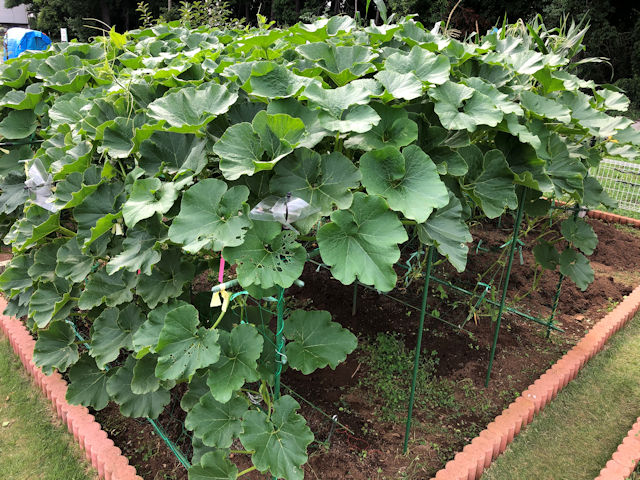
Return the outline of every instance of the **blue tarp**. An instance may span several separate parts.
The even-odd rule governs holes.
[[[52,42],[48,36],[42,32],[23,28],[11,28],[7,30],[4,39],[4,49],[5,47],[4,60],[14,58],[26,50],[46,50]]]

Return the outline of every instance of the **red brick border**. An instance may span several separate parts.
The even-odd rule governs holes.
[[[640,416],[629,431],[622,443],[618,446],[617,450],[601,471],[596,480],[626,480],[631,474],[640,460]]]
[[[615,223],[626,224],[636,227],[640,228],[640,220],[602,211],[594,210],[590,210],[586,213],[589,217]]]
[[[588,217],[614,223],[625,224],[640,228],[640,219],[636,219],[620,215],[602,211],[596,210],[586,210],[586,214]],[[562,206],[567,203],[559,200],[552,200],[555,204]]]
[[[575,378],[579,370],[597,353],[603,349],[607,340],[636,314],[640,308],[640,285],[611,312],[601,320],[566,354],[531,385],[473,440],[438,472],[433,480],[478,480],[484,471],[506,448],[513,439],[568,383]],[[597,480],[624,480],[629,476],[640,459],[640,417],[605,468],[601,472]],[[591,209],[587,214],[593,218],[640,227],[640,220],[633,219]]]
[[[47,377],[40,368],[36,367],[33,361],[33,353],[35,342],[21,321],[0,314],[0,329],[8,338],[12,347],[35,382],[51,401],[58,415],[66,425],[76,440],[84,450],[86,458],[97,470],[100,478],[108,480],[143,480],[119,449],[102,429],[100,425],[86,407],[71,405],[66,401],[67,383],[57,371]],[[0,312],[6,308],[6,300],[0,296]]]

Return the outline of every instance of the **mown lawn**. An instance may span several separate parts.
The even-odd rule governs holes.
[[[31,381],[24,370],[22,365],[13,352],[6,338],[0,336],[0,480],[93,480],[97,478],[97,474],[84,459],[79,446],[73,442],[73,438],[57,418],[49,401]]]
[[[558,396],[516,439],[483,476],[482,480],[593,480],[609,459],[640,414],[640,383],[637,378],[640,371],[640,314],[611,339],[605,350],[592,359],[573,382],[568,385]]]

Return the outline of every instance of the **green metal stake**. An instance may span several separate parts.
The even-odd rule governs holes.
[[[275,341],[276,349],[276,366],[274,384],[274,400],[278,400],[280,397],[280,392],[282,365],[286,363],[286,356],[283,351],[285,342],[283,334],[284,326],[284,308],[285,304],[284,297],[285,288],[279,287],[279,292],[276,309],[277,311],[277,320]],[[274,475],[271,480],[279,480]]]
[[[554,300],[550,317],[548,323],[546,338],[549,338],[555,315],[559,302],[561,291],[562,283],[563,285],[564,275],[560,272],[559,281],[557,287],[556,294]]]
[[[280,398],[280,385],[282,366],[286,361],[286,357],[283,352],[284,348],[284,339],[283,335],[284,325],[284,307],[285,303],[284,298],[284,288],[279,287],[279,292],[277,306],[277,321],[275,341],[276,341],[276,367],[274,385],[274,399],[276,400]]]
[[[357,312],[357,300],[358,288],[358,284],[357,279],[354,283],[353,296],[352,303],[352,307],[351,316],[355,316]]]
[[[513,234],[513,240],[510,245],[509,256],[506,274],[501,295],[501,299],[496,322],[494,337],[490,353],[489,364],[485,382],[485,387],[488,387],[494,359],[498,339],[502,316],[506,301],[506,296],[508,288],[515,251],[518,243],[517,242],[519,231],[522,220],[524,208],[524,204],[526,189],[523,189],[520,196],[519,202]]]
[[[425,281],[422,299],[416,348],[415,352],[413,372],[410,394],[403,450],[404,455],[407,451],[411,425],[415,394],[415,390],[417,379],[421,349],[421,345],[423,333],[424,321],[426,310],[430,277],[432,264],[433,252],[433,247],[428,247],[427,260],[425,275]]]

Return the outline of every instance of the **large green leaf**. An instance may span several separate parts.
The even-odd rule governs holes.
[[[161,261],[153,266],[151,275],[145,275],[139,276],[136,291],[151,309],[155,308],[159,303],[165,303],[171,298],[177,297],[181,295],[183,291],[183,285],[194,278],[195,266],[187,258],[182,258],[179,252],[175,249],[171,249],[163,252]]]
[[[129,197],[122,207],[123,217],[127,226],[131,227],[135,226],[138,222],[157,214],[164,214],[172,207],[179,194],[178,190],[174,184],[170,182],[162,182],[157,178],[148,178],[146,179],[137,179],[134,183]]]
[[[0,212],[3,213],[9,214],[20,208],[22,211],[22,207],[29,197],[29,190],[25,188],[25,176],[21,173],[9,173],[4,179],[1,186],[2,192],[0,195]]]
[[[180,406],[185,412],[189,412],[194,407],[205,394],[210,394],[210,390],[206,382],[208,375],[208,369],[201,369],[192,376],[189,382],[189,387],[185,394],[181,397]]]
[[[66,281],[60,279],[56,279],[55,283],[39,283],[37,288],[31,297],[29,305],[29,317],[33,319],[38,328],[44,328],[52,321],[64,319],[69,313],[72,308],[70,286]]]
[[[569,109],[553,99],[547,98],[528,91],[521,92],[521,101],[523,106],[528,110],[540,116],[556,120],[567,123],[571,120],[571,113]]]
[[[497,218],[504,212],[505,208],[516,209],[518,204],[515,192],[514,175],[501,151],[496,149],[486,152],[481,165],[471,165],[466,156],[470,169],[470,174],[465,179],[470,182],[468,187],[473,198],[479,205],[488,218]]]
[[[304,247],[296,241],[296,234],[291,231],[282,231],[281,223],[273,222],[253,221],[253,227],[246,233],[243,245],[235,247],[226,247],[223,252],[224,258],[237,265],[238,280],[244,288],[254,285],[259,286],[265,289],[278,285],[284,288],[290,287],[301,274],[306,260],[306,253]]]
[[[107,391],[112,399],[119,404],[122,415],[129,417],[140,417],[157,418],[171,399],[169,391],[161,388],[153,392],[144,394],[134,394],[131,388],[136,361],[133,357],[129,356],[124,365],[117,367],[115,372],[108,380],[106,385]]]
[[[218,361],[220,354],[220,347],[218,343],[218,331],[198,326],[198,311],[191,305],[184,305],[169,311],[165,316],[164,325],[160,333],[155,351],[160,355],[156,369],[156,376],[162,380],[177,380],[189,378],[197,369],[206,367]]]
[[[538,150],[539,156],[547,161],[546,170],[551,178],[557,196],[561,196],[565,193],[576,193],[581,196],[583,191],[583,179],[587,174],[587,170],[579,158],[573,157],[569,151],[565,142],[559,135],[555,134],[549,137],[546,148]]]
[[[133,298],[133,294],[131,290],[135,285],[137,279],[135,275],[128,272],[118,271],[111,275],[108,274],[105,269],[101,269],[89,276],[85,287],[78,301],[78,307],[84,310],[88,310],[104,303],[108,306],[112,307],[126,302],[130,302]]]
[[[246,230],[252,225],[247,217],[247,211],[243,212],[243,206],[249,197],[249,189],[243,186],[237,186],[227,189],[226,183],[217,179],[206,179],[199,182],[185,192],[182,198],[180,212],[173,222],[169,230],[169,237],[173,242],[183,245],[184,250],[195,253],[204,248],[218,250],[228,246],[237,246],[242,244]]]
[[[14,296],[32,285],[33,281],[29,275],[28,270],[33,263],[33,257],[25,255],[15,255],[0,276],[0,288],[5,292],[10,292],[10,297]]]
[[[342,87],[332,89],[328,88],[323,88],[320,83],[316,82],[310,84],[303,92],[302,97],[307,99],[315,107],[319,107],[328,112],[331,116],[339,118],[345,110],[354,105],[365,105],[369,103],[371,96],[377,95],[381,93],[381,87],[375,80],[369,79],[356,80]]]
[[[139,270],[143,275],[151,275],[153,266],[159,262],[161,257],[160,247],[167,237],[167,229],[162,222],[152,218],[150,221],[139,223],[132,229],[128,229],[126,237],[122,244],[122,251],[110,259],[106,266],[107,273],[112,274],[122,269],[135,273]]]
[[[380,197],[356,193],[350,209],[335,211],[331,216],[331,222],[324,225],[318,230],[317,239],[323,261],[330,266],[333,276],[344,284],[351,284],[356,278],[362,283],[375,286],[380,291],[390,291],[395,285],[397,277],[392,265],[400,258],[400,251],[397,244],[407,241],[407,234],[395,213],[389,211],[387,203]]]
[[[35,132],[38,126],[38,121],[35,113],[31,110],[12,110],[9,114],[0,121],[0,136],[1,136],[7,139],[23,139]]]
[[[321,112],[318,118],[321,126],[327,130],[341,133],[342,134],[348,134],[353,132],[360,133],[366,133],[380,122],[380,117],[374,109],[368,105],[357,105],[345,110],[339,117],[335,117],[324,111]]]
[[[555,270],[559,263],[560,259],[560,255],[556,249],[553,244],[542,240],[533,249],[534,256],[536,260],[536,262],[546,269],[551,270]]]
[[[142,323],[144,319],[139,309],[134,304],[130,304],[122,310],[113,307],[105,309],[96,319],[93,323],[91,329],[91,348],[89,352],[92,357],[96,360],[96,364],[100,369],[104,369],[107,363],[116,360],[120,353],[120,349],[132,349],[132,335]]]
[[[25,209],[25,215],[11,226],[11,228],[4,238],[4,242],[7,244],[11,243],[13,247],[20,251],[44,238],[53,232],[59,229],[60,225],[59,221],[60,219],[59,213],[54,214],[35,204],[30,204]]]
[[[291,98],[286,99],[271,101],[267,107],[267,114],[287,114],[293,117],[301,119],[305,125],[306,135],[300,140],[299,145],[305,147],[311,148],[315,146],[326,136],[332,133],[328,131],[320,124],[319,115],[320,110],[316,109],[312,110],[295,99]]]
[[[421,81],[433,84],[440,84],[444,83],[449,79],[450,73],[450,63],[448,58],[443,55],[438,55],[428,51],[418,46],[414,46],[409,53],[401,52],[394,53],[387,58],[385,62],[385,69],[402,74],[413,72]]]
[[[594,279],[594,273],[587,258],[579,252],[576,251],[570,248],[566,248],[560,255],[559,260],[560,271],[563,275],[567,276],[573,280],[577,287],[584,292]]]
[[[584,179],[584,195],[581,204],[587,207],[598,208],[601,204],[608,208],[618,208],[618,202],[611,198],[596,178],[589,176]]]
[[[150,103],[148,107],[148,113],[150,117],[167,123],[169,131],[184,133],[194,133],[219,115],[224,113],[234,104],[238,97],[236,93],[230,92],[226,87],[213,82],[209,82],[196,87],[183,88],[174,93],[170,93]]]
[[[262,351],[263,339],[256,328],[249,324],[239,324],[230,333],[220,330],[219,342],[221,349],[220,360],[210,367],[207,383],[215,400],[221,403],[227,403],[235,391],[239,389],[247,382],[253,382],[259,379],[257,371],[257,361]]]
[[[226,130],[218,142],[214,145],[213,150],[220,158],[220,168],[227,179],[234,180],[243,175],[251,175],[262,170],[270,170],[282,158],[291,152],[303,138],[306,132],[304,123],[301,119],[292,117],[286,114],[269,114],[263,110],[256,114],[251,124],[245,122],[233,125]]]
[[[139,359],[150,352],[154,352],[159,340],[160,334],[165,323],[165,318],[168,312],[175,309],[189,304],[182,301],[171,301],[171,302],[163,304],[150,311],[146,320],[134,333],[132,339],[133,346]]]
[[[157,363],[157,356],[153,355],[146,355],[138,360],[133,369],[133,375],[131,383],[131,389],[133,394],[145,394],[157,391],[160,387],[160,380],[155,375],[155,370]]]
[[[0,150],[0,177],[4,177],[11,174],[24,178],[24,168],[23,161],[33,158],[34,153],[28,145],[20,145],[15,147],[4,147],[2,152]]]
[[[314,151],[304,148],[299,148],[292,155],[279,162],[275,169],[275,175],[271,178],[270,187],[272,192],[281,195],[291,194],[306,201],[312,206],[319,209],[318,213],[301,222],[309,227],[322,216],[330,214],[334,205],[341,209],[347,208],[351,205],[352,199],[351,189],[358,188],[361,177],[360,172],[347,157],[337,152],[321,155]]]
[[[142,117],[129,118],[119,117],[114,120],[109,122],[104,126],[102,143],[98,149],[98,153],[106,153],[112,158],[126,158],[131,154],[135,147],[134,137],[135,133],[135,128],[142,123]]]
[[[544,192],[548,192],[554,188],[550,178],[545,171],[546,162],[538,156],[532,146],[521,142],[514,136],[504,133],[497,133],[495,140],[495,144],[504,154],[510,169],[515,175],[514,182],[523,186]]]
[[[248,408],[248,401],[236,395],[224,403],[217,402],[211,393],[205,393],[189,412],[185,420],[185,428],[194,432],[194,436],[201,439],[205,445],[220,448],[228,448],[232,445],[233,441],[242,431],[242,419]]]
[[[471,132],[475,131],[479,125],[486,125],[494,127],[503,119],[503,113],[493,103],[489,97],[473,89],[450,81],[428,91],[435,103],[434,111],[438,116],[443,127],[450,130],[461,130],[465,129]]]
[[[391,209],[402,212],[405,217],[415,220],[420,223],[425,221],[434,209],[447,205],[449,200],[447,188],[440,179],[435,165],[428,156],[418,146],[412,145],[403,149],[402,153],[394,147],[386,147],[368,152],[360,158],[360,169],[362,173],[362,182],[368,193],[382,196],[388,202]]]
[[[104,183],[98,186],[96,190],[83,200],[83,202],[74,208],[73,214],[78,224],[78,232],[84,236],[91,236],[91,228],[95,228],[99,221],[111,215],[119,213],[120,196],[123,190],[123,185],[117,181],[112,183]],[[89,241],[86,241],[84,245],[86,247]]]
[[[29,267],[28,272],[31,277],[34,281],[44,281],[53,282],[56,276],[54,271],[56,267],[57,261],[56,255],[60,247],[64,240],[58,239],[42,246],[36,252],[34,256],[34,263]]]
[[[376,56],[372,49],[362,45],[352,46],[335,46],[329,43],[321,42],[309,43],[297,47],[297,51],[306,58],[314,62],[327,73],[327,74],[338,86],[342,86],[374,70],[374,66],[371,62]]]
[[[159,131],[154,133],[140,144],[140,157],[139,164],[149,176],[157,174],[160,170],[165,170],[170,174],[176,174],[182,172],[192,172],[197,175],[205,167],[207,159],[205,153],[206,142],[192,134],[184,134],[169,132]]]
[[[374,77],[377,80],[384,86],[386,92],[382,95],[383,101],[389,101],[396,99],[412,100],[422,96],[423,85],[420,79],[414,73],[410,72],[403,74],[389,70],[385,70],[377,73]]]
[[[67,279],[73,282],[81,282],[88,276],[92,268],[94,260],[92,256],[82,253],[77,237],[73,237],[59,248],[56,255],[57,264],[55,268],[55,274],[59,276]]]
[[[379,103],[372,103],[371,105],[376,111],[380,117],[380,122],[364,134],[355,134],[350,136],[345,142],[345,146],[366,151],[391,146],[399,148],[410,144],[416,140],[418,136],[418,127],[416,123],[408,118],[408,114],[406,110],[402,108],[393,108],[387,105]]]
[[[223,450],[217,450],[212,452],[208,452],[203,455],[198,464],[193,464],[188,470],[189,480],[235,480],[238,476],[238,467],[230,461]]]
[[[435,246],[440,254],[446,257],[459,273],[464,271],[466,266],[468,249],[467,243],[471,242],[472,238],[464,219],[462,207],[460,201],[450,192],[450,197],[449,204],[442,208],[437,209],[425,223],[418,225],[417,230],[420,241],[425,244]]]
[[[311,81],[309,78],[296,75],[287,68],[272,62],[257,62],[252,68],[248,91],[254,95],[271,99],[284,98],[290,97],[295,95],[306,85]]]
[[[66,371],[69,367],[77,362],[79,358],[77,345],[75,343],[76,337],[73,328],[66,321],[57,321],[50,324],[46,330],[42,330],[38,332],[38,338],[35,345],[33,357],[36,366],[42,367],[44,373],[49,374],[55,369],[61,372]]]
[[[60,130],[60,127],[73,129],[81,122],[84,117],[82,110],[90,104],[87,99],[80,96],[64,97],[58,97],[49,110],[48,114],[51,121],[51,126],[56,130]]]
[[[565,239],[579,249],[586,255],[591,255],[594,251],[598,243],[598,239],[592,227],[587,222],[580,218],[572,216],[563,221],[561,225],[561,233]]]
[[[66,400],[71,404],[77,405],[90,406],[97,410],[102,410],[111,399],[106,387],[107,381],[111,374],[104,370],[99,369],[96,365],[94,359],[87,354],[83,354],[77,363],[71,367],[68,373],[69,381],[68,389],[66,395]]]
[[[345,360],[347,355],[357,347],[357,339],[352,333],[341,327],[338,323],[332,322],[330,313],[325,311],[316,311],[294,310],[285,322],[284,336],[290,341],[286,346],[286,352],[288,363],[292,368],[299,370],[306,376],[317,369],[329,366],[333,369],[339,364]]]
[[[83,176],[80,172],[73,172],[57,183],[53,201],[53,205],[59,209],[66,209],[75,207],[81,204],[86,198],[97,190],[99,184],[86,185]]]
[[[245,414],[242,425],[243,431],[239,436],[244,448],[256,451],[252,456],[252,462],[260,472],[269,472],[276,477],[283,478],[287,480],[302,480],[304,475],[300,466],[307,461],[306,447],[313,441],[313,434],[305,422],[304,418],[295,411],[301,407],[291,396],[284,396],[274,402],[270,419],[264,412],[252,410]]]
[[[33,83],[23,90],[12,90],[6,93],[5,96],[0,99],[0,107],[4,107],[11,108],[15,110],[33,110],[42,97],[43,89],[41,83]]]

